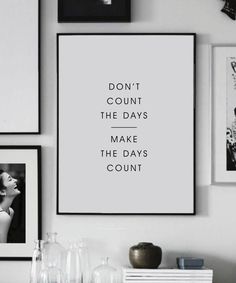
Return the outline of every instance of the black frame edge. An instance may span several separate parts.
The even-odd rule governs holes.
[[[57,127],[56,125],[57,130],[56,139],[57,137],[56,146],[57,146],[56,153],[56,186],[57,190],[56,195],[56,213],[57,215],[61,214],[59,212],[59,36],[61,35],[57,34],[56,45],[56,52],[57,61],[56,65],[57,79],[57,103],[56,101],[57,109]]]
[[[126,0],[126,14],[122,17],[118,17],[110,16],[106,17],[86,16],[77,16],[65,17],[62,12],[63,8],[63,1],[66,1],[64,0],[58,0],[57,3],[58,7],[57,8],[57,13],[58,13],[57,17],[58,23],[108,23],[106,22],[115,23],[127,23],[131,22],[131,0]]]

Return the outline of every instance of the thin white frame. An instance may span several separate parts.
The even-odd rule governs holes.
[[[212,148],[211,153],[212,159],[211,182],[214,186],[214,184],[226,184],[230,185],[236,182],[236,171],[227,171],[226,130],[226,117],[227,113],[226,108],[227,88],[226,79],[226,66],[225,62],[227,57],[236,57],[236,45],[221,45],[216,44],[211,46],[211,112],[211,117],[212,137],[211,142]]]

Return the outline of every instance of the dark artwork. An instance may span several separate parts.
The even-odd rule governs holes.
[[[230,171],[235,171],[236,169],[236,161],[235,157],[236,149],[236,145],[233,139],[232,132],[233,131],[229,128],[228,127],[226,134],[226,141],[227,159],[227,170]]]
[[[15,212],[9,231],[8,238],[8,243],[24,243],[26,242],[25,235],[25,176],[24,171],[25,165],[19,165],[17,166],[22,166],[18,172],[16,178],[18,178],[18,186],[21,193],[14,201],[12,205],[12,207]]]
[[[11,205],[11,207],[14,211],[14,215],[11,222],[7,237],[7,243],[25,243],[26,241],[25,228],[25,164],[0,164],[0,170],[4,170],[3,171],[8,173],[12,178],[17,179],[17,188],[20,192],[20,194],[16,196],[14,200]]]
[[[221,11],[228,15],[232,20],[236,20],[236,0],[224,0],[225,2],[225,4],[222,10]]]
[[[130,21],[130,0],[58,0],[58,21],[61,22],[122,22],[126,22]]]
[[[228,57],[226,61],[227,62],[226,67],[227,90],[226,101],[226,143],[227,171],[236,171],[236,57]]]

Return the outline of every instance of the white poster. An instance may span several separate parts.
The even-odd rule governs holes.
[[[6,134],[39,133],[40,129],[39,112],[39,0],[11,0],[9,1],[0,1],[0,92],[1,96],[0,113],[0,134]]]
[[[58,208],[58,214],[76,213],[87,214],[194,214],[194,65],[194,34],[143,34],[77,35],[58,35]]]

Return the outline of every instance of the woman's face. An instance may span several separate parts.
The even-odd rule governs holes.
[[[20,194],[20,192],[17,187],[17,179],[12,178],[7,172],[4,172],[1,174],[3,186],[5,187],[5,196],[15,196],[19,194]]]

